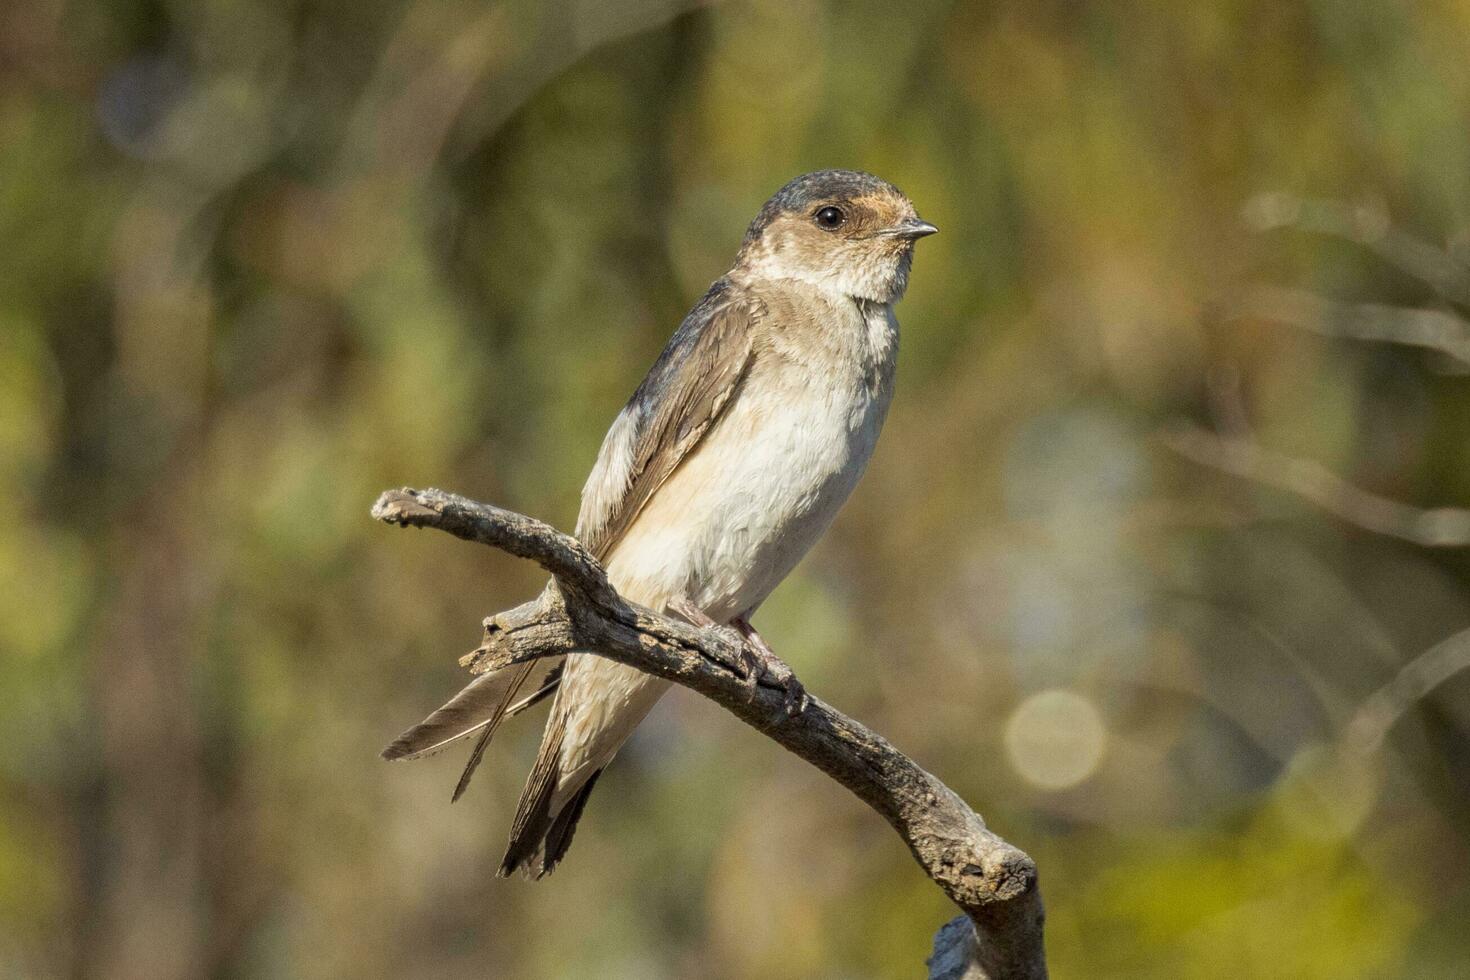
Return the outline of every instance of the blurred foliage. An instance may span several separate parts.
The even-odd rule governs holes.
[[[683,691],[668,698],[606,775],[563,870],[537,885],[491,877],[539,727],[512,725],[462,804],[447,805],[461,753],[388,768],[375,752],[461,683],[452,658],[476,642],[478,617],[531,595],[539,577],[525,565],[442,537],[384,531],[365,512],[383,487],[438,484],[571,525],[579,487],[607,424],[688,306],[725,267],[759,203],[791,175],[824,166],[860,166],[899,183],[944,233],[921,244],[904,321],[900,393],[870,472],[829,537],[761,612],[761,627],[816,691],[889,735],[1040,860],[1058,977],[1461,977],[1470,958],[1470,679],[1459,673],[1404,709],[1379,745],[1342,747],[1354,711],[1417,654],[1470,624],[1470,560],[1368,533],[1299,499],[1180,460],[1151,436],[1181,416],[1207,424],[1223,376],[1260,441],[1411,505],[1470,501],[1470,381],[1426,351],[1324,337],[1280,323],[1214,314],[1250,283],[1280,283],[1345,301],[1454,308],[1363,242],[1287,228],[1256,230],[1241,215],[1264,192],[1346,202],[1465,261],[1470,254],[1470,2],[1308,2],[682,3],[19,0],[0,9],[0,491],[10,508],[0,533],[0,975],[23,977],[911,977],[949,911],[885,825],[820,775]]]

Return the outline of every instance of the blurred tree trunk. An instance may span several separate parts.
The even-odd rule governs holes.
[[[194,553],[182,539],[191,525],[158,518],[119,533],[112,549],[121,579],[94,654],[93,699],[103,779],[97,834],[110,845],[89,877],[85,908],[93,923],[84,974],[123,980],[181,980],[208,975],[209,888],[202,845],[207,801],[202,743],[191,683],[199,610],[209,588],[188,558]],[[166,505],[148,509],[159,516],[171,512]]]

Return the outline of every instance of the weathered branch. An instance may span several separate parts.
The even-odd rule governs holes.
[[[1380,208],[1366,205],[1350,206],[1336,201],[1307,199],[1284,193],[1259,194],[1247,203],[1244,216],[1248,225],[1259,231],[1289,228],[1340,238],[1363,246],[1400,271],[1422,282],[1445,300],[1464,306],[1470,304],[1470,269],[1446,250],[1393,227],[1387,214]]]
[[[1203,465],[1300,496],[1342,520],[1363,529],[1428,547],[1470,547],[1470,510],[1446,507],[1422,509],[1371,493],[1348,482],[1315,461],[1296,458],[1267,449],[1248,437],[1222,436],[1195,425],[1183,424],[1159,434],[1164,444],[1177,453]]]
[[[1377,750],[1395,723],[1414,705],[1425,698],[1441,684],[1470,667],[1470,630],[1461,630],[1420,654],[1400,669],[1393,679],[1370,695],[1360,706],[1344,729],[1342,740],[1344,747],[1361,757]]]
[[[803,713],[788,718],[781,690],[763,683],[751,692],[739,673],[739,639],[729,630],[695,628],[624,600],[611,586],[600,566],[576,539],[533,519],[438,490],[386,491],[372,509],[374,518],[402,526],[432,527],[539,562],[555,580],[539,598],[485,620],[483,645],[461,662],[476,672],[574,651],[595,653],[686,686],[726,708],[746,723],[828,774],[883,816],[900,835],[923,870],[966,914],[937,935],[930,976],[953,980],[1045,977],[1043,911],[1034,862],[1023,852],[994,834],[956,794],[869,729],[813,696]]]
[[[1223,311],[1227,316],[1256,318],[1290,325],[1329,337],[1390,343],[1435,351],[1455,361],[1461,372],[1470,367],[1470,322],[1448,310],[1411,308],[1369,303],[1347,303],[1329,299],[1307,290],[1268,286],[1248,288],[1237,301],[1226,304]]]

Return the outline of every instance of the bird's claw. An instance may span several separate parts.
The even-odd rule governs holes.
[[[728,627],[718,623],[687,597],[681,596],[670,601],[669,608],[697,627],[732,632],[738,643],[737,670],[746,688],[748,699],[754,699],[762,676],[768,677],[783,693],[784,710],[787,717],[795,717],[801,714],[809,704],[809,697],[789,666],[774,652],[745,617],[736,617]]]
[[[787,717],[798,717],[809,704],[808,694],[790,667],[770,650],[746,637],[740,646],[740,661],[742,676],[750,697],[754,698],[762,675],[768,678],[783,692],[784,708]]]

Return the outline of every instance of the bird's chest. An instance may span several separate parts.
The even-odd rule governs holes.
[[[892,394],[898,328],[887,306],[868,312],[854,306],[846,322],[827,322],[818,345],[793,335],[773,337],[770,349],[758,359],[728,417],[721,422],[700,458],[708,475],[707,510],[693,557],[699,567],[690,570],[707,605],[733,616],[762,601],[823,533],[858,481],[875,446]]]
[[[764,501],[772,514],[781,517],[800,516],[809,506],[839,505],[855,483],[876,442],[891,397],[898,329],[887,306],[869,312],[851,305],[840,319],[830,319],[817,328],[802,323],[769,339],[769,352],[756,362],[732,418],[732,430],[748,433],[741,441],[752,457],[747,490]]]
[[[610,557],[608,574],[626,596],[655,605],[672,596],[687,596],[720,621],[748,612],[760,603],[820,537],[858,481],[876,443],[891,398],[897,350],[897,325],[888,307],[866,309],[850,304],[827,307],[828,318],[775,317],[776,328],[763,335],[753,364],[723,416],[653,497]]]

